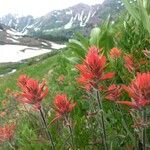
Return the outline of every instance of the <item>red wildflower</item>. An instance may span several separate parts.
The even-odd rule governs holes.
[[[56,109],[56,111],[57,115],[56,113],[57,118],[58,118],[72,111],[76,105],[76,103],[71,104],[69,100],[67,99],[67,95],[65,94],[59,94],[61,95],[56,95],[54,102],[55,107]]]
[[[88,83],[87,79],[82,76],[78,78],[77,77],[77,82],[84,85],[84,88],[88,91],[90,91],[91,88],[93,83],[91,82]]]
[[[109,86],[107,92],[107,96],[105,98],[112,101],[118,101],[121,95],[121,90],[122,90],[121,86],[113,84]]]
[[[149,62],[145,59],[142,59],[138,60],[138,63],[134,64],[134,67],[137,73],[138,72],[140,71],[140,67],[143,65],[147,64]]]
[[[4,101],[3,99],[1,103],[4,108],[7,104],[8,102],[5,98]]]
[[[91,47],[90,46],[89,51],[87,55],[85,60],[84,60],[83,64],[79,64],[75,67],[80,71],[81,76],[79,77],[78,81],[84,85],[89,85],[89,83],[92,87],[93,86],[97,88],[98,84],[98,81],[100,81],[112,78],[113,76],[114,78],[114,72],[110,72],[105,74],[104,73],[106,62],[106,57],[104,56],[99,56],[98,53],[98,49],[95,47]]]
[[[64,75],[60,75],[58,78],[58,81],[62,81],[63,82],[65,78]]]
[[[3,118],[6,116],[6,112],[4,111],[2,112],[0,112],[0,117]]]
[[[15,126],[14,124],[9,124],[11,125],[6,125],[2,127],[1,125],[0,128],[0,143],[4,142],[11,139],[13,137]]]
[[[28,79],[27,75],[20,75],[20,78],[19,76],[17,84],[20,88],[24,88],[24,87],[26,84]]]
[[[111,49],[110,52],[110,57],[113,59],[118,59],[121,55],[121,50],[115,47]]]
[[[5,90],[5,93],[9,95],[10,94],[12,94],[12,90],[8,88]]]
[[[124,56],[125,66],[124,64],[125,68],[127,68],[129,72],[132,72],[134,70],[134,66],[133,57],[130,55],[126,55]]]
[[[129,96],[130,96],[132,101],[131,102],[129,101],[118,101],[118,103],[127,105],[137,109],[141,109],[139,108],[143,107],[147,105],[150,105],[150,73],[141,73],[143,74],[138,73],[135,80],[133,80],[129,86],[123,86],[124,90],[128,92]]]
[[[22,80],[18,80],[18,83],[19,87],[23,90],[21,91],[23,92],[15,94],[18,96],[16,96],[17,100],[23,103],[32,104],[37,108],[40,109],[41,105],[40,107],[40,102],[42,101],[45,96],[47,96],[48,92],[48,87],[46,87],[46,84],[44,80],[40,85],[38,82],[38,81],[31,78],[28,78],[27,76],[23,76],[26,78],[22,78]],[[18,78],[20,79],[22,77]],[[43,89],[46,88],[45,90]]]
[[[106,87],[102,86],[100,86],[97,88],[101,91],[107,90],[106,89]]]

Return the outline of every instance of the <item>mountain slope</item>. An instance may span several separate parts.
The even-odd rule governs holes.
[[[15,29],[24,34],[41,37],[46,37],[44,38],[50,37],[50,35],[57,38],[60,36],[62,38],[68,37],[72,36],[73,32],[76,31],[82,31],[86,34],[93,26],[97,25],[107,18],[107,17],[110,13],[113,20],[121,9],[122,11],[122,5],[120,1],[116,0],[105,0],[103,4],[99,4],[91,6],[84,4],[81,3],[66,9],[53,11],[49,13],[44,16],[37,18],[33,18],[32,16],[20,17],[19,17],[9,14],[1,18],[0,17],[0,22]],[[85,29],[86,26],[86,31]]]
[[[65,47],[65,45],[55,43],[51,41],[46,40],[38,38],[35,38],[30,36],[24,35],[21,33],[5,25],[0,23],[0,45],[6,44],[17,45],[27,46],[34,47],[43,48],[50,49],[48,48],[55,49],[59,49]]]

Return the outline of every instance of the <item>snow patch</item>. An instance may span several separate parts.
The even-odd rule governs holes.
[[[40,28],[34,28],[35,32],[36,31],[40,30]]]
[[[29,29],[31,28],[34,27],[34,24],[32,24],[26,27]]]
[[[30,20],[28,20],[27,25],[23,28],[22,33],[25,34],[25,32],[28,30],[25,30],[29,27],[27,26],[30,26]]]
[[[12,74],[16,72],[18,70],[14,69],[12,71],[7,74]]]
[[[8,37],[7,36],[7,40],[10,40],[15,43],[19,43],[20,42],[12,38]]]
[[[68,11],[67,10],[66,15],[71,15],[72,14],[72,10]]]
[[[96,13],[96,12],[95,10],[91,16],[92,18]]]
[[[3,74],[0,75],[0,77],[4,77],[4,76],[12,74],[16,72],[17,70],[16,69],[12,69],[10,72]]]
[[[6,30],[7,33],[13,35],[22,35],[22,33],[15,31],[17,30],[11,29],[13,30]]]
[[[57,20],[56,23],[62,23],[64,21]]]
[[[55,42],[48,42],[50,43],[52,48],[55,49],[59,49],[67,47],[66,46],[66,45],[54,43]]]
[[[63,29],[62,27],[58,27],[60,28],[55,28],[48,30],[43,30],[43,33],[51,32],[56,31]]]
[[[82,27],[86,26],[86,25],[89,20],[91,16],[91,10],[90,10],[87,17],[84,19],[85,21],[80,23],[81,28]]]
[[[48,44],[44,42],[42,42],[43,45],[48,46]]]
[[[84,10],[82,10],[81,14],[78,14],[78,20],[81,21],[83,20]]]
[[[74,20],[74,19],[73,15],[70,20],[64,27],[66,29],[67,29],[71,28]]]
[[[18,62],[22,60],[34,57],[42,54],[51,52],[51,50],[38,48],[35,49],[34,47],[23,46],[19,45],[0,45],[0,49],[1,53],[0,58],[0,63],[13,62]]]
[[[16,40],[22,37],[18,36],[13,36],[13,39],[17,39]]]
[[[12,22],[12,19],[8,22],[8,26],[11,26]]]

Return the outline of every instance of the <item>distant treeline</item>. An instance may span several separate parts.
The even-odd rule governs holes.
[[[58,41],[56,42],[64,42],[68,41],[68,38],[64,36],[56,36],[49,34],[43,35],[45,34],[41,35],[38,35],[38,38],[43,38],[41,39],[49,40],[54,42]]]

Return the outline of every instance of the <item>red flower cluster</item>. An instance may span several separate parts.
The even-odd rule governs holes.
[[[45,88],[46,84],[44,80],[40,85],[38,82],[38,81],[28,77],[25,75],[21,75],[18,80],[18,85],[21,89],[22,91],[21,93],[17,93],[16,95],[16,99],[21,102],[24,103],[31,104],[35,106],[35,108],[40,109],[41,106],[40,103],[43,99],[46,95],[47,97],[48,92],[48,88],[46,86]],[[46,88],[45,90],[43,89]]]
[[[95,47],[91,47],[90,46],[89,51],[86,57],[86,58],[83,63],[84,64],[79,64],[76,66],[77,68],[80,72],[80,76],[77,80],[78,82],[82,84],[88,89],[90,89],[93,85],[96,88],[98,88],[98,82],[101,81],[112,78],[112,76],[113,78],[115,74],[114,72],[110,72],[105,74],[104,73],[106,62],[106,57],[104,56],[99,56],[98,53],[98,49]]]
[[[111,49],[110,52],[110,57],[113,59],[118,59],[121,55],[121,50],[115,47]]]
[[[20,75],[20,78],[19,76],[17,84],[22,90],[24,87],[24,85],[25,87],[28,79],[29,79],[27,75]]]
[[[54,102],[54,103],[56,110],[56,114],[57,118],[61,117],[66,114],[72,111],[76,105],[76,103],[71,104],[69,100],[67,99],[67,95],[65,94],[59,94],[61,95],[56,95]]]
[[[127,69],[131,74],[134,69],[134,64],[133,57],[130,55],[125,55],[124,57],[125,65],[124,65],[126,69],[127,67]]]
[[[122,87],[118,85],[113,84],[108,87],[107,96],[105,98],[111,101],[118,101],[121,95],[121,93]]]
[[[14,124],[9,124],[11,125],[6,125],[2,127],[1,125],[0,128],[0,143],[4,142],[11,139],[13,137],[15,126]]]
[[[137,61],[139,62],[135,62],[135,60],[134,60],[132,55],[129,54],[124,56],[125,65],[124,65],[127,70],[131,73],[134,71],[139,72],[140,67],[142,66],[140,65],[145,65],[148,61],[145,59],[141,59]]]
[[[143,107],[147,105],[150,105],[150,73],[141,73],[143,74],[137,73],[136,79],[132,81],[130,85],[128,86],[123,86],[123,87],[128,93],[132,100],[131,102],[129,101],[118,101],[118,103],[127,105],[136,109],[141,109],[139,108]]]
[[[65,80],[65,76],[63,74],[59,76],[58,79],[59,82],[63,82]]]

